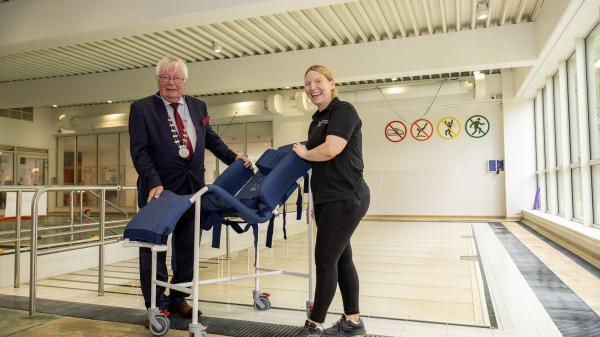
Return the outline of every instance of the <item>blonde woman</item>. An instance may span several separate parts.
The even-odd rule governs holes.
[[[314,114],[308,132],[307,145],[295,144],[293,150],[302,158],[311,162],[312,166],[311,188],[313,192],[317,233],[315,251],[316,273],[316,285],[314,305],[310,317],[305,323],[301,336],[306,337],[331,336],[364,336],[366,332],[363,322],[359,315],[359,278],[352,259],[351,237],[369,207],[370,191],[363,177],[363,171],[361,121],[354,107],[350,103],[338,100],[334,79],[331,71],[321,65],[312,65],[304,74],[305,91],[318,110]],[[340,288],[344,306],[344,313],[339,321],[332,327],[324,329],[323,324],[328,309],[335,294],[337,284]]]

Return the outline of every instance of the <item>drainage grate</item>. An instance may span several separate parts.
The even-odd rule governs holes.
[[[142,325],[146,316],[145,310],[79,303],[42,299],[37,299],[37,310],[42,313],[73,317],[121,323]],[[297,335],[300,331],[300,327],[276,324],[200,316],[200,322],[208,326],[207,333],[212,334],[240,337],[287,337]],[[20,296],[0,295],[0,307],[22,310],[28,310],[28,298]],[[171,317],[171,328],[177,330],[188,330],[189,320],[176,316]],[[379,335],[366,335],[370,337],[387,337]]]

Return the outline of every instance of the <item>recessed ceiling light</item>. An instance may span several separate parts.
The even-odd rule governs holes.
[[[290,86],[286,86],[283,88],[287,89],[290,89]]]
[[[59,106],[55,104],[52,105],[53,108],[57,108]]]
[[[244,92],[244,90],[240,90],[237,92],[242,93]]]
[[[111,100],[107,100],[108,105],[109,104],[114,102]]]
[[[217,53],[221,53],[222,51],[222,47],[220,45],[213,41],[212,45],[213,49],[214,52]]]
[[[391,78],[391,81],[397,81],[398,79],[398,77],[395,77]]]
[[[479,0],[477,4],[477,16],[478,20],[484,20],[488,18],[489,14],[489,6],[487,1],[485,0]]]

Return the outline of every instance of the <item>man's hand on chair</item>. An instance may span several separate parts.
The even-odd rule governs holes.
[[[155,199],[159,198],[163,190],[163,186],[158,186],[150,190],[147,201],[147,203],[149,203],[153,200],[151,199]]]
[[[238,155],[234,158],[237,160],[242,160],[244,163],[244,167],[248,169],[252,169],[252,164],[251,160],[246,157],[247,156],[242,155]]]

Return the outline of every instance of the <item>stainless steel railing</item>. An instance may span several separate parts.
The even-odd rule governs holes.
[[[98,247],[99,251],[98,270],[98,293],[100,296],[104,295],[104,269],[105,245],[116,241],[107,241],[106,234],[106,191],[136,190],[135,187],[107,186],[47,186],[38,188],[32,200],[31,210],[32,218],[30,234],[30,272],[29,305],[29,312],[30,316],[35,316],[37,301],[36,295],[37,291],[37,256],[83,248],[94,247]],[[95,191],[99,192],[100,200],[99,238],[97,242],[89,242],[70,247],[59,247],[46,249],[42,254],[38,254],[38,225],[39,221],[38,216],[38,207],[41,197],[49,192],[61,192],[71,192],[71,197],[76,192],[86,192]],[[70,235],[73,239],[73,234],[80,232],[75,230],[73,219],[73,214],[72,197],[71,200],[70,208],[71,212],[71,223],[69,232],[59,233],[56,236]],[[82,200],[80,196],[80,205]],[[120,237],[118,235],[111,237]]]
[[[18,288],[20,284],[20,264],[21,242],[21,213],[22,207],[21,203],[22,199],[22,193],[25,192],[36,191],[37,187],[9,186],[0,186],[0,192],[17,192],[16,201],[16,212],[15,239],[10,241],[15,243],[15,251],[14,274],[14,287]]]

